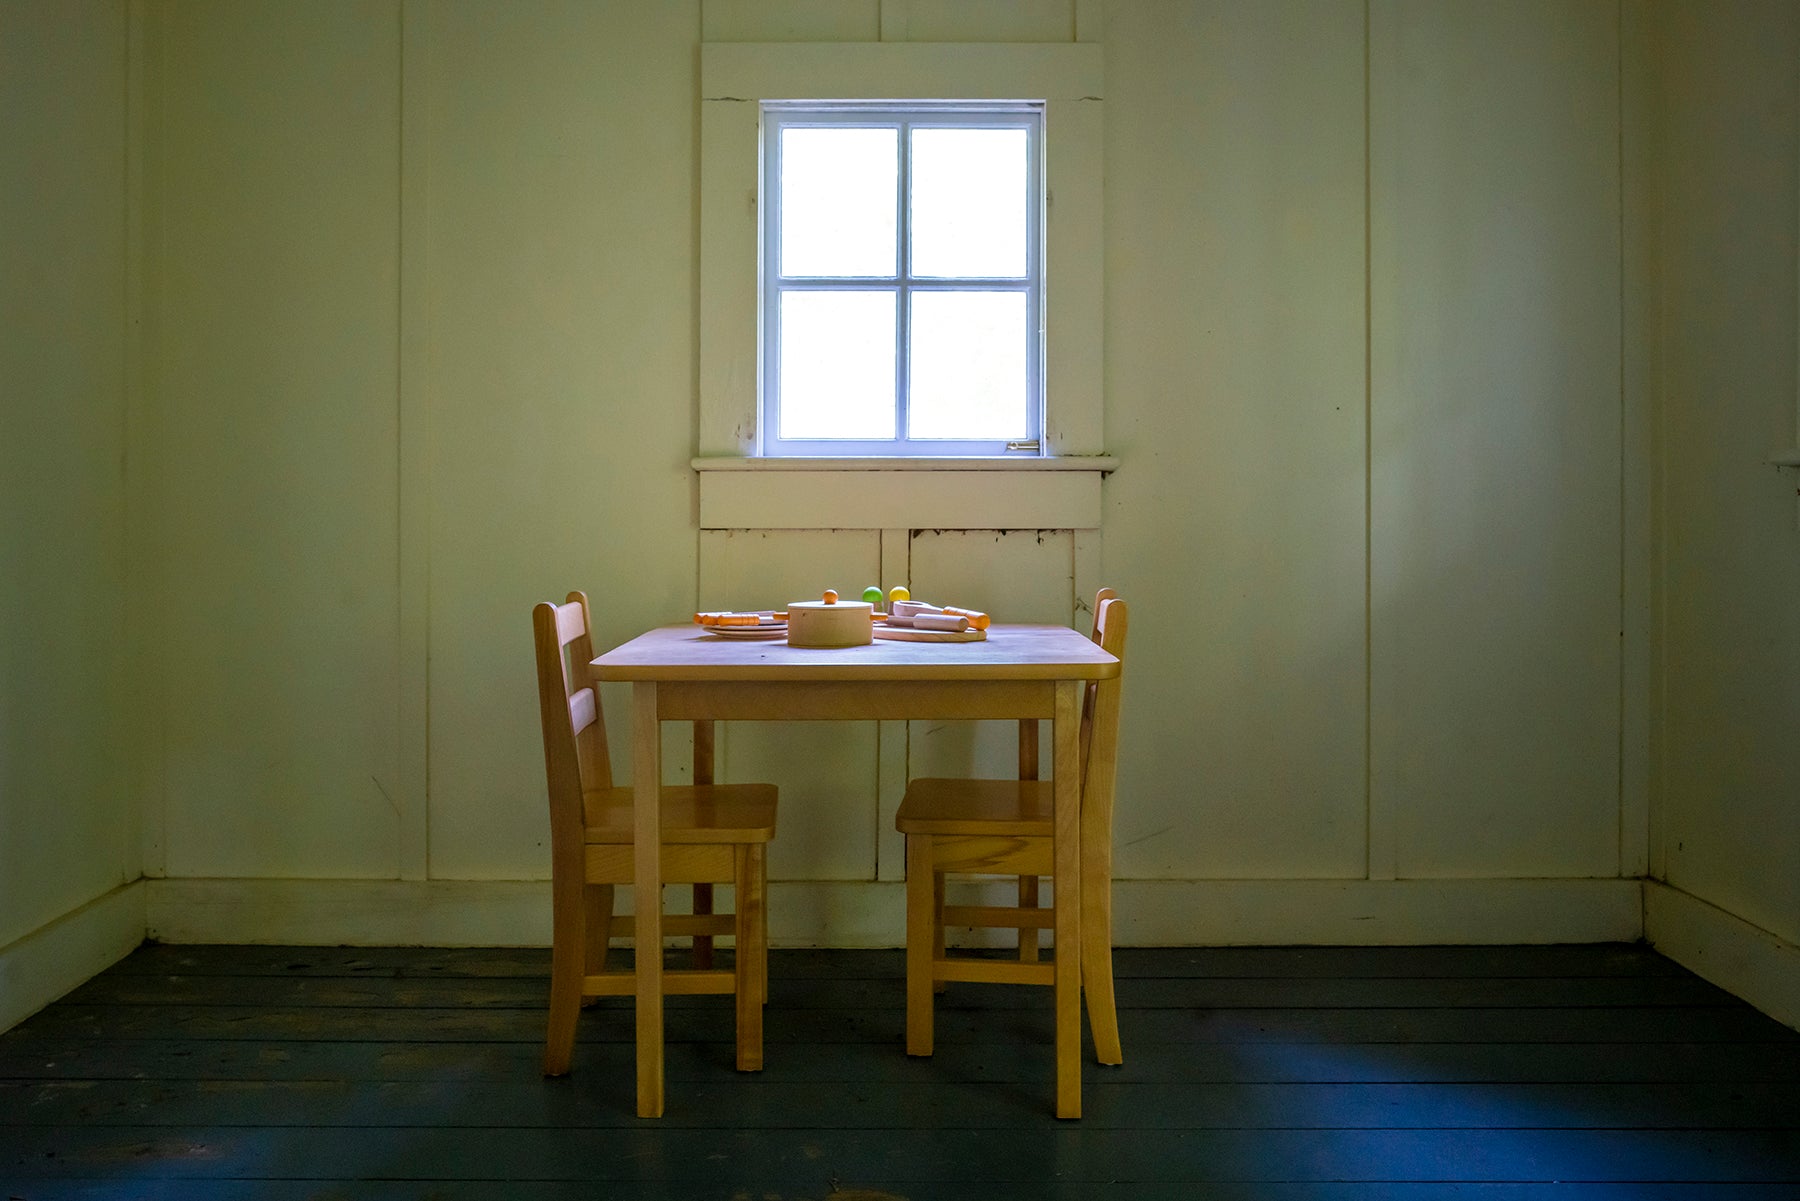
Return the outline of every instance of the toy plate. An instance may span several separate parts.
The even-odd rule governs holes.
[[[701,627],[702,632],[719,637],[746,640],[761,640],[786,639],[788,626],[784,623],[779,625],[737,626],[715,626]]]

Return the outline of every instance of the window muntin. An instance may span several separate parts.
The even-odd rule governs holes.
[[[1007,454],[1009,443],[1039,443],[1042,426],[1042,106],[1013,103],[911,107],[764,103],[763,110],[762,391],[761,452],[777,456],[950,456]],[[878,326],[888,318],[885,343]]]

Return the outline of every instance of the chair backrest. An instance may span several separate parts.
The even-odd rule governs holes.
[[[1096,698],[1096,685],[1092,683],[1083,691],[1083,704],[1079,731],[1077,769],[1078,777],[1085,779],[1084,767],[1088,760]],[[1102,588],[1097,591],[1092,608],[1093,622],[1089,638],[1097,644],[1102,642],[1101,614],[1107,603],[1118,596],[1113,588]],[[1028,754],[1022,744],[1021,755],[1021,778],[1036,778],[1026,774],[1028,770],[1035,773],[1036,742],[1034,737]]]
[[[580,852],[584,840],[582,790],[611,787],[611,772],[599,695],[590,678],[588,665],[593,657],[587,595],[576,590],[560,605],[544,602],[534,606],[533,617],[537,677],[551,819],[553,859]]]
[[[1101,641],[1100,613],[1106,602],[1117,597],[1117,591],[1109,587],[1103,587],[1097,591],[1092,610],[1093,624],[1090,637],[1097,643]]]
[[[1082,822],[1083,846],[1105,847],[1109,867],[1120,706],[1122,695],[1128,619],[1127,605],[1108,589],[1097,598],[1094,639],[1102,648],[1119,659],[1121,666],[1118,676],[1094,682],[1086,690],[1081,734]]]
[[[1078,777],[1085,779],[1085,766],[1088,761],[1097,693],[1097,683],[1091,683],[1083,690],[1083,703],[1078,745]],[[1091,640],[1098,644],[1102,642],[1102,613],[1109,601],[1117,598],[1117,591],[1109,587],[1103,587],[1097,591],[1092,608],[1093,622],[1090,635]]]

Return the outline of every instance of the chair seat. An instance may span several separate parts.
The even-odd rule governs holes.
[[[766,843],[772,839],[775,829],[778,789],[772,784],[740,784],[736,785],[670,786],[662,789],[661,832],[664,845]],[[633,789],[626,787],[584,791],[585,842],[590,845],[630,844],[634,840]]]
[[[896,815],[897,830],[908,835],[991,835],[1021,837],[1051,837],[1054,830],[1054,787],[1051,781],[919,778],[910,782]]]

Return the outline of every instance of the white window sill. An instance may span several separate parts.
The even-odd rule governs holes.
[[[1101,524],[1101,478],[1119,466],[1112,456],[923,459],[915,458],[766,458],[719,456],[693,458],[691,467],[699,473],[700,527],[706,529],[1097,529]]]
[[[921,457],[769,457],[713,456],[692,458],[691,467],[698,472],[723,471],[852,471],[875,472],[901,471],[1095,471],[1105,475],[1116,469],[1119,461],[1114,456],[1057,456],[1020,455],[1016,456],[927,458]]]

